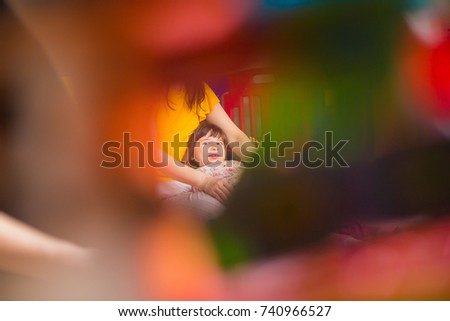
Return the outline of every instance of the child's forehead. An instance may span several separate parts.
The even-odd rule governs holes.
[[[211,134],[211,132],[208,132],[207,134],[203,136],[198,139],[200,141],[223,141],[223,137],[218,133],[214,135],[215,134]]]

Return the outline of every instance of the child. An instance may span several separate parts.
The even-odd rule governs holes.
[[[227,143],[225,135],[220,128],[204,121],[198,127],[189,138],[187,149],[184,159],[185,164],[202,172],[209,176],[224,178],[228,177],[230,183],[236,184],[241,171],[240,162],[232,160],[225,160]],[[224,208],[223,204],[213,197],[203,192],[195,190],[192,186],[176,181],[166,183],[166,186],[170,184],[171,194],[165,198],[166,204],[181,206],[199,214],[201,216],[206,219],[217,217]]]
[[[237,181],[237,176],[241,171],[240,162],[232,160],[225,160],[227,142],[224,132],[218,127],[203,121],[190,137],[188,143],[186,154],[186,164],[201,171],[209,176],[216,177],[230,177],[230,182],[235,184]]]

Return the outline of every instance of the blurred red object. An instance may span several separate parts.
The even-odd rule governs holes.
[[[406,81],[411,89],[407,93],[415,98],[412,101],[417,100],[422,108],[423,112],[432,119],[441,123],[445,123],[450,124],[450,35],[441,42],[435,46],[429,47],[416,41],[408,43],[403,50],[403,71]]]
[[[256,68],[240,71],[228,76],[230,90],[223,95],[222,99],[225,111],[241,130],[251,137],[260,137],[262,133],[262,129],[263,107],[268,87],[273,80],[273,76],[267,68]]]

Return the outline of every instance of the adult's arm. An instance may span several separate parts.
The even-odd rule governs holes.
[[[41,278],[53,278],[57,272],[75,272],[84,269],[90,265],[91,251],[71,243],[46,234],[11,217],[0,211],[0,269],[12,273]]]
[[[242,153],[244,147],[250,150],[255,150],[253,144],[247,135],[239,129],[233,121],[232,121],[224,110],[222,106],[218,102],[215,106],[211,113],[208,114],[206,118],[208,122],[221,128],[225,134],[227,138],[229,143],[233,143],[232,152],[239,157],[242,161],[251,160],[248,156]],[[233,145],[237,142],[236,146]]]

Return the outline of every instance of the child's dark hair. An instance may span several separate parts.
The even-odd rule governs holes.
[[[185,159],[185,163],[191,167],[195,168],[199,168],[199,163],[195,160],[194,155],[194,149],[199,139],[205,136],[210,132],[212,137],[219,137],[223,139],[225,147],[227,146],[227,140],[225,135],[223,131],[219,127],[209,123],[206,121],[202,121],[199,125],[195,131],[191,135],[188,140],[186,154]]]

